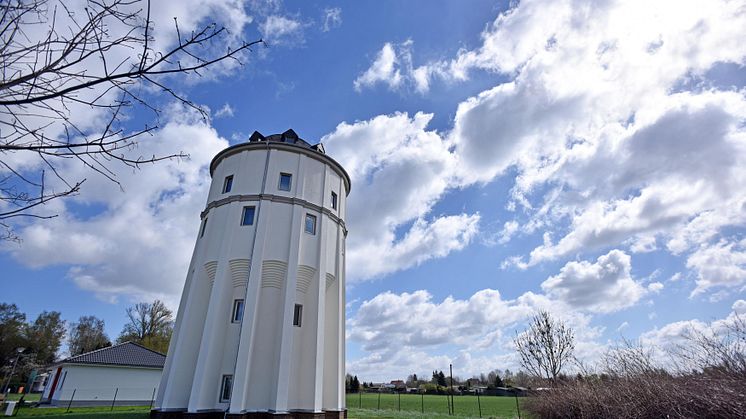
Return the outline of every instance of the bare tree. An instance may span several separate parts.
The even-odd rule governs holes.
[[[71,324],[68,343],[70,354],[72,356],[111,346],[111,343],[104,330],[105,321],[94,316],[81,316],[78,322]]]
[[[88,0],[82,10],[71,10],[64,0],[8,0],[0,3],[0,239],[17,239],[8,221],[16,217],[50,218],[56,216],[39,211],[40,207],[52,200],[78,193],[85,179],[68,179],[59,169],[63,161],[77,161],[92,172],[101,175],[118,184],[112,163],[122,164],[132,168],[166,159],[186,157],[182,152],[166,155],[138,155],[136,149],[139,137],[157,128],[158,109],[148,92],[160,91],[178,102],[199,112],[206,118],[206,112],[167,84],[170,76],[200,76],[202,70],[226,60],[239,60],[242,52],[264,41],[243,42],[232,48],[227,46],[227,29],[211,24],[183,34],[175,20],[176,45],[164,51],[154,49],[150,2],[139,0]],[[130,108],[146,109],[154,113],[154,123],[134,128],[125,126]],[[81,123],[80,113],[96,114],[97,124]]]
[[[173,314],[161,300],[156,300],[152,303],[139,303],[132,307],[127,308],[127,314],[129,321],[124,327],[116,342],[120,343],[130,341],[135,342],[154,350],[164,353],[167,351],[173,329]]]
[[[555,379],[561,372],[563,367],[572,357],[574,349],[574,332],[563,321],[552,318],[547,311],[541,310],[533,318],[528,329],[514,337],[514,344],[521,358],[521,365],[532,375],[549,379]]]

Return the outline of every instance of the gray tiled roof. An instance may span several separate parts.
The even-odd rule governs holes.
[[[128,366],[160,368],[164,367],[166,356],[162,354],[135,343],[131,342],[126,342],[109,347],[96,350],[65,359],[60,363],[105,365]]]

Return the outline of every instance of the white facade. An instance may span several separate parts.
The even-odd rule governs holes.
[[[72,405],[109,405],[114,401],[119,405],[147,405],[151,403],[161,379],[162,368],[151,368],[126,366],[71,364],[63,364],[51,372],[52,379],[48,379],[42,395],[42,400],[47,401],[54,405],[67,405],[72,400]]]
[[[153,417],[175,417],[214,412],[216,417],[244,417],[273,415],[286,416],[342,417],[345,410],[344,377],[344,333],[345,283],[344,247],[346,232],[344,221],[346,198],[350,188],[349,178],[340,165],[290,132],[265,138],[256,132],[249,142],[231,147],[218,154],[211,164],[212,183],[182,297]]]

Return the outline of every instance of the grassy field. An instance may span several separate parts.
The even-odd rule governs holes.
[[[412,419],[480,418],[480,412],[476,396],[454,396],[455,410],[454,415],[448,415],[448,400],[446,396],[432,395],[419,396],[421,395],[403,394],[399,403],[399,396],[395,394],[380,394],[380,410],[378,406],[378,394],[347,394],[348,415],[350,419]],[[37,417],[41,419],[87,419],[100,418],[123,419],[147,419],[149,415],[149,406],[136,406],[132,407],[122,406],[110,411],[110,407],[72,407],[67,414],[65,408],[22,408],[17,411],[17,417]],[[514,398],[508,397],[484,396],[480,398],[482,418],[518,418],[518,413]],[[526,416],[522,411],[522,417]]]
[[[351,417],[359,418],[414,417],[430,418],[438,415],[449,416],[449,406],[448,397],[441,395],[429,395],[403,394],[400,399],[398,394],[380,394],[380,410],[379,406],[379,393],[368,393],[364,394],[347,394],[347,406]],[[481,396],[478,401],[475,396],[454,396],[455,411],[453,416],[464,418],[480,418],[480,403],[481,405],[481,417],[506,418],[518,417],[515,398],[511,397]],[[390,416],[400,411],[405,415],[403,416]]]
[[[24,399],[24,400],[30,402],[36,402],[40,400],[41,393],[31,393],[26,395]],[[21,395],[22,394],[10,393],[7,396],[7,400],[12,401],[16,401],[20,399]]]

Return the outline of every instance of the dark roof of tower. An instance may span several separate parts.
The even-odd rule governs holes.
[[[256,131],[251,135],[248,142],[250,143],[263,141],[272,142],[279,142],[288,144],[292,144],[317,151],[325,155],[325,152],[322,144],[320,143],[312,145],[298,136],[294,130],[289,129],[281,134],[273,134],[265,136]]]
[[[266,136],[255,130],[246,143],[235,144],[219,152],[212,160],[210,166],[211,177],[215,169],[222,159],[230,155],[247,149],[264,148],[265,145],[268,148],[287,149],[299,146],[300,150],[296,150],[313,158],[331,165],[344,180],[346,190],[345,193],[349,194],[351,186],[350,177],[341,165],[332,158],[326,155],[323,144],[319,143],[312,145],[298,136],[294,130],[290,129],[280,134],[272,134]]]
[[[160,353],[133,342],[125,342],[119,344],[85,353],[62,360],[60,364],[74,364],[128,366],[139,367],[164,368],[166,356]]]

